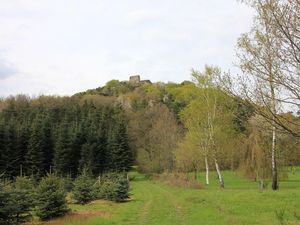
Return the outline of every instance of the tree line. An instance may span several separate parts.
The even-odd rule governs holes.
[[[0,113],[0,171],[1,177],[11,178],[21,175],[33,176],[39,178],[49,172],[54,171],[61,175],[74,177],[84,168],[88,169],[92,174],[97,175],[109,171],[126,171],[131,168],[133,161],[133,154],[129,144],[127,128],[127,119],[124,111],[121,105],[112,103],[104,105],[102,101],[84,100],[74,97],[50,97],[44,96],[34,99],[21,95],[3,100],[0,104],[4,107]]]

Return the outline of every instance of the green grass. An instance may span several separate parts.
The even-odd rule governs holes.
[[[96,225],[100,224],[109,225],[125,225],[129,224],[144,225],[175,225],[179,224],[192,225],[250,225],[254,224],[261,225],[285,224],[290,225],[300,224],[300,167],[295,175],[289,174],[289,179],[280,182],[280,190],[275,192],[270,189],[270,185],[266,191],[259,191],[257,183],[248,180],[243,178],[237,173],[229,171],[224,172],[225,187],[224,191],[219,189],[215,172],[210,174],[211,185],[202,189],[188,189],[170,186],[160,182],[147,180],[142,174],[135,174],[135,179],[131,182],[132,194],[132,199],[125,203],[118,204],[105,201],[96,201],[90,204],[84,206],[76,205],[70,205],[74,213],[91,213],[86,217],[71,218],[66,217],[53,224],[71,224]],[[283,218],[281,224],[275,213]],[[199,179],[204,181],[204,174],[200,174]]]

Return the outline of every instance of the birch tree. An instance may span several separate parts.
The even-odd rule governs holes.
[[[269,99],[268,103],[262,102],[264,109],[257,112],[268,121],[276,125],[277,129],[287,132],[297,137],[300,137],[299,129],[294,128],[299,127],[300,122],[287,119],[282,112],[287,111],[299,112],[300,106],[300,13],[300,0],[250,0],[248,1],[242,1],[249,5],[254,9],[256,13],[253,26],[251,30],[248,34],[243,34],[238,43],[238,56],[241,62],[240,64],[246,75],[256,76],[258,74],[264,84],[269,83]],[[270,103],[272,98],[278,103],[275,107]],[[248,97],[252,97],[248,89]],[[245,79],[248,83],[250,79]]]
[[[252,101],[256,106],[256,112],[264,117],[271,125],[272,141],[271,148],[272,182],[272,189],[277,191],[278,187],[277,160],[276,157],[276,149],[277,129],[280,122],[278,114],[282,101],[279,100],[282,96],[278,93],[283,90],[277,81],[280,78],[284,76],[282,69],[282,60],[278,57],[280,54],[280,49],[277,47],[281,45],[281,40],[277,38],[277,31],[272,28],[272,12],[267,7],[271,7],[272,1],[255,1],[254,6],[258,14],[256,18],[254,26],[250,32],[241,36],[238,42],[238,47],[239,49],[237,55],[239,59],[239,65],[245,75],[241,86],[244,97]]]
[[[212,160],[218,175],[219,182],[221,188],[224,188],[224,180],[220,168],[219,155],[224,149],[225,142],[229,140],[229,133],[227,128],[232,124],[231,116],[232,114],[229,109],[225,107],[229,102],[229,98],[218,86],[218,78],[221,72],[219,68],[215,67],[206,66],[204,72],[192,71],[192,76],[195,83],[198,88],[197,94],[197,98],[190,102],[186,108],[181,112],[181,117],[188,131],[188,135],[192,136],[193,142],[197,143],[195,145],[203,155],[206,167],[206,183],[209,184],[208,175],[209,170],[208,167],[208,159]]]
[[[204,131],[207,135],[207,139],[209,144],[212,157],[214,161],[215,166],[218,176],[221,189],[224,188],[224,180],[221,173],[219,163],[217,157],[217,146],[215,138],[216,119],[217,119],[218,90],[215,90],[214,82],[217,75],[221,73],[220,69],[216,67],[210,67],[206,66],[203,73],[195,71],[192,72],[192,76],[198,87],[201,88],[201,97],[204,101],[205,106],[203,107],[205,117],[203,119]]]

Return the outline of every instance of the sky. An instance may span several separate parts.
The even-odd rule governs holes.
[[[142,79],[148,79],[154,82],[180,82],[191,79],[191,69],[203,70],[205,64],[220,66],[223,71],[231,71],[231,73],[239,73],[238,67],[234,66],[236,43],[241,33],[249,32],[252,22],[253,13],[250,8],[234,0],[105,0],[0,0],[0,96],[5,97],[10,95],[23,94],[34,96],[43,94],[52,95],[71,95],[81,91],[105,85],[109,80],[116,79],[121,81],[128,80],[130,75],[140,74]]]

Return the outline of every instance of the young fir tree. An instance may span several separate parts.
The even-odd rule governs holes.
[[[15,181],[12,196],[14,204],[14,212],[15,210],[13,217],[14,221],[18,224],[23,223],[27,221],[32,217],[31,213],[34,206],[34,185],[33,180],[27,177],[17,177]]]
[[[127,171],[131,168],[133,160],[133,156],[132,151],[129,146],[129,140],[126,127],[125,120],[121,119],[113,130],[110,131],[110,135],[108,141],[108,146],[109,164],[109,168],[113,171]]]
[[[121,202],[124,201],[129,198],[129,182],[126,176],[121,174],[117,179],[114,189],[115,195],[113,200],[117,202]]]
[[[86,169],[91,172],[94,171],[95,161],[94,156],[94,152],[96,147],[95,143],[90,142],[86,142],[88,143],[83,144],[81,150],[81,158],[79,162],[79,169],[82,170]]]
[[[7,150],[7,144],[8,140],[6,134],[6,128],[3,121],[0,121],[0,177],[1,175],[3,176],[5,175],[7,168],[8,157]]]
[[[45,119],[42,124],[42,129],[44,141],[44,143],[48,143],[42,147],[44,147],[43,151],[44,153],[44,171],[50,172],[51,169],[53,165],[54,149],[54,143],[52,131],[51,122],[50,118],[45,118]]]
[[[75,131],[75,132],[72,137],[71,149],[72,147],[70,158],[72,162],[72,165],[70,169],[71,173],[70,175],[73,177],[74,177],[77,175],[79,166],[79,163],[81,155],[81,150],[82,146],[86,141],[86,139],[81,126],[79,126]]]
[[[31,216],[30,212],[31,212],[33,205],[33,200],[31,194],[26,188],[25,190],[23,186],[22,189],[18,180],[14,186],[9,183],[0,182],[0,224],[20,224],[27,221]]]
[[[66,193],[63,188],[63,185],[61,181],[56,175],[52,174],[49,174],[41,180],[37,188],[36,193],[36,214],[41,220],[45,220],[57,217],[62,216],[69,211],[66,201]]]
[[[14,121],[10,121],[7,125],[6,136],[7,134],[7,141],[8,141],[6,146],[7,150],[8,157],[7,164],[7,168],[6,173],[7,177],[11,179],[18,175],[21,162],[21,160],[20,162],[21,157],[17,148],[16,142],[17,138],[16,130],[16,126]]]
[[[54,166],[56,171],[60,174],[66,175],[71,173],[71,168],[73,167],[72,156],[71,158],[72,149],[72,145],[70,131],[68,125],[66,121],[64,121],[61,125],[59,131],[57,139],[55,146],[54,159]]]
[[[103,175],[102,174],[100,181],[96,187],[97,188],[96,192],[98,195],[98,197],[117,202],[121,202],[126,200],[129,196],[129,182],[127,178],[126,174],[114,173],[107,173]]]
[[[2,122],[0,124],[0,174],[2,174],[7,178],[11,179],[15,176],[18,175],[19,168],[20,158],[16,144],[17,134],[16,136],[14,120],[6,123]]]
[[[14,207],[15,207],[13,203],[14,203],[12,199],[12,193],[9,186],[8,188],[4,183],[0,182],[0,224],[11,224],[13,223]]]
[[[73,193],[73,197],[76,202],[80,204],[85,204],[93,200],[94,198],[93,184],[94,184],[93,180],[88,174],[88,173],[87,169],[84,169],[80,175],[75,179],[74,184]]]
[[[20,125],[17,129],[17,135],[16,146],[19,158],[18,159],[18,167],[19,171],[18,175],[24,176],[22,175],[26,172],[23,170],[25,160],[25,156],[27,153],[28,149],[28,145],[30,134],[29,125],[27,124],[22,124],[24,125]]]
[[[45,160],[43,151],[44,147],[47,143],[43,142],[45,141],[42,130],[42,123],[40,119],[36,119],[38,120],[33,123],[31,133],[29,138],[28,149],[25,159],[27,175],[33,176],[36,178],[40,178],[44,171],[44,164]]]
[[[95,143],[94,159],[95,161],[94,169],[93,173],[97,175],[102,173],[105,171],[105,167],[106,155],[105,157],[107,142],[106,138],[102,129],[97,132],[97,139]]]

